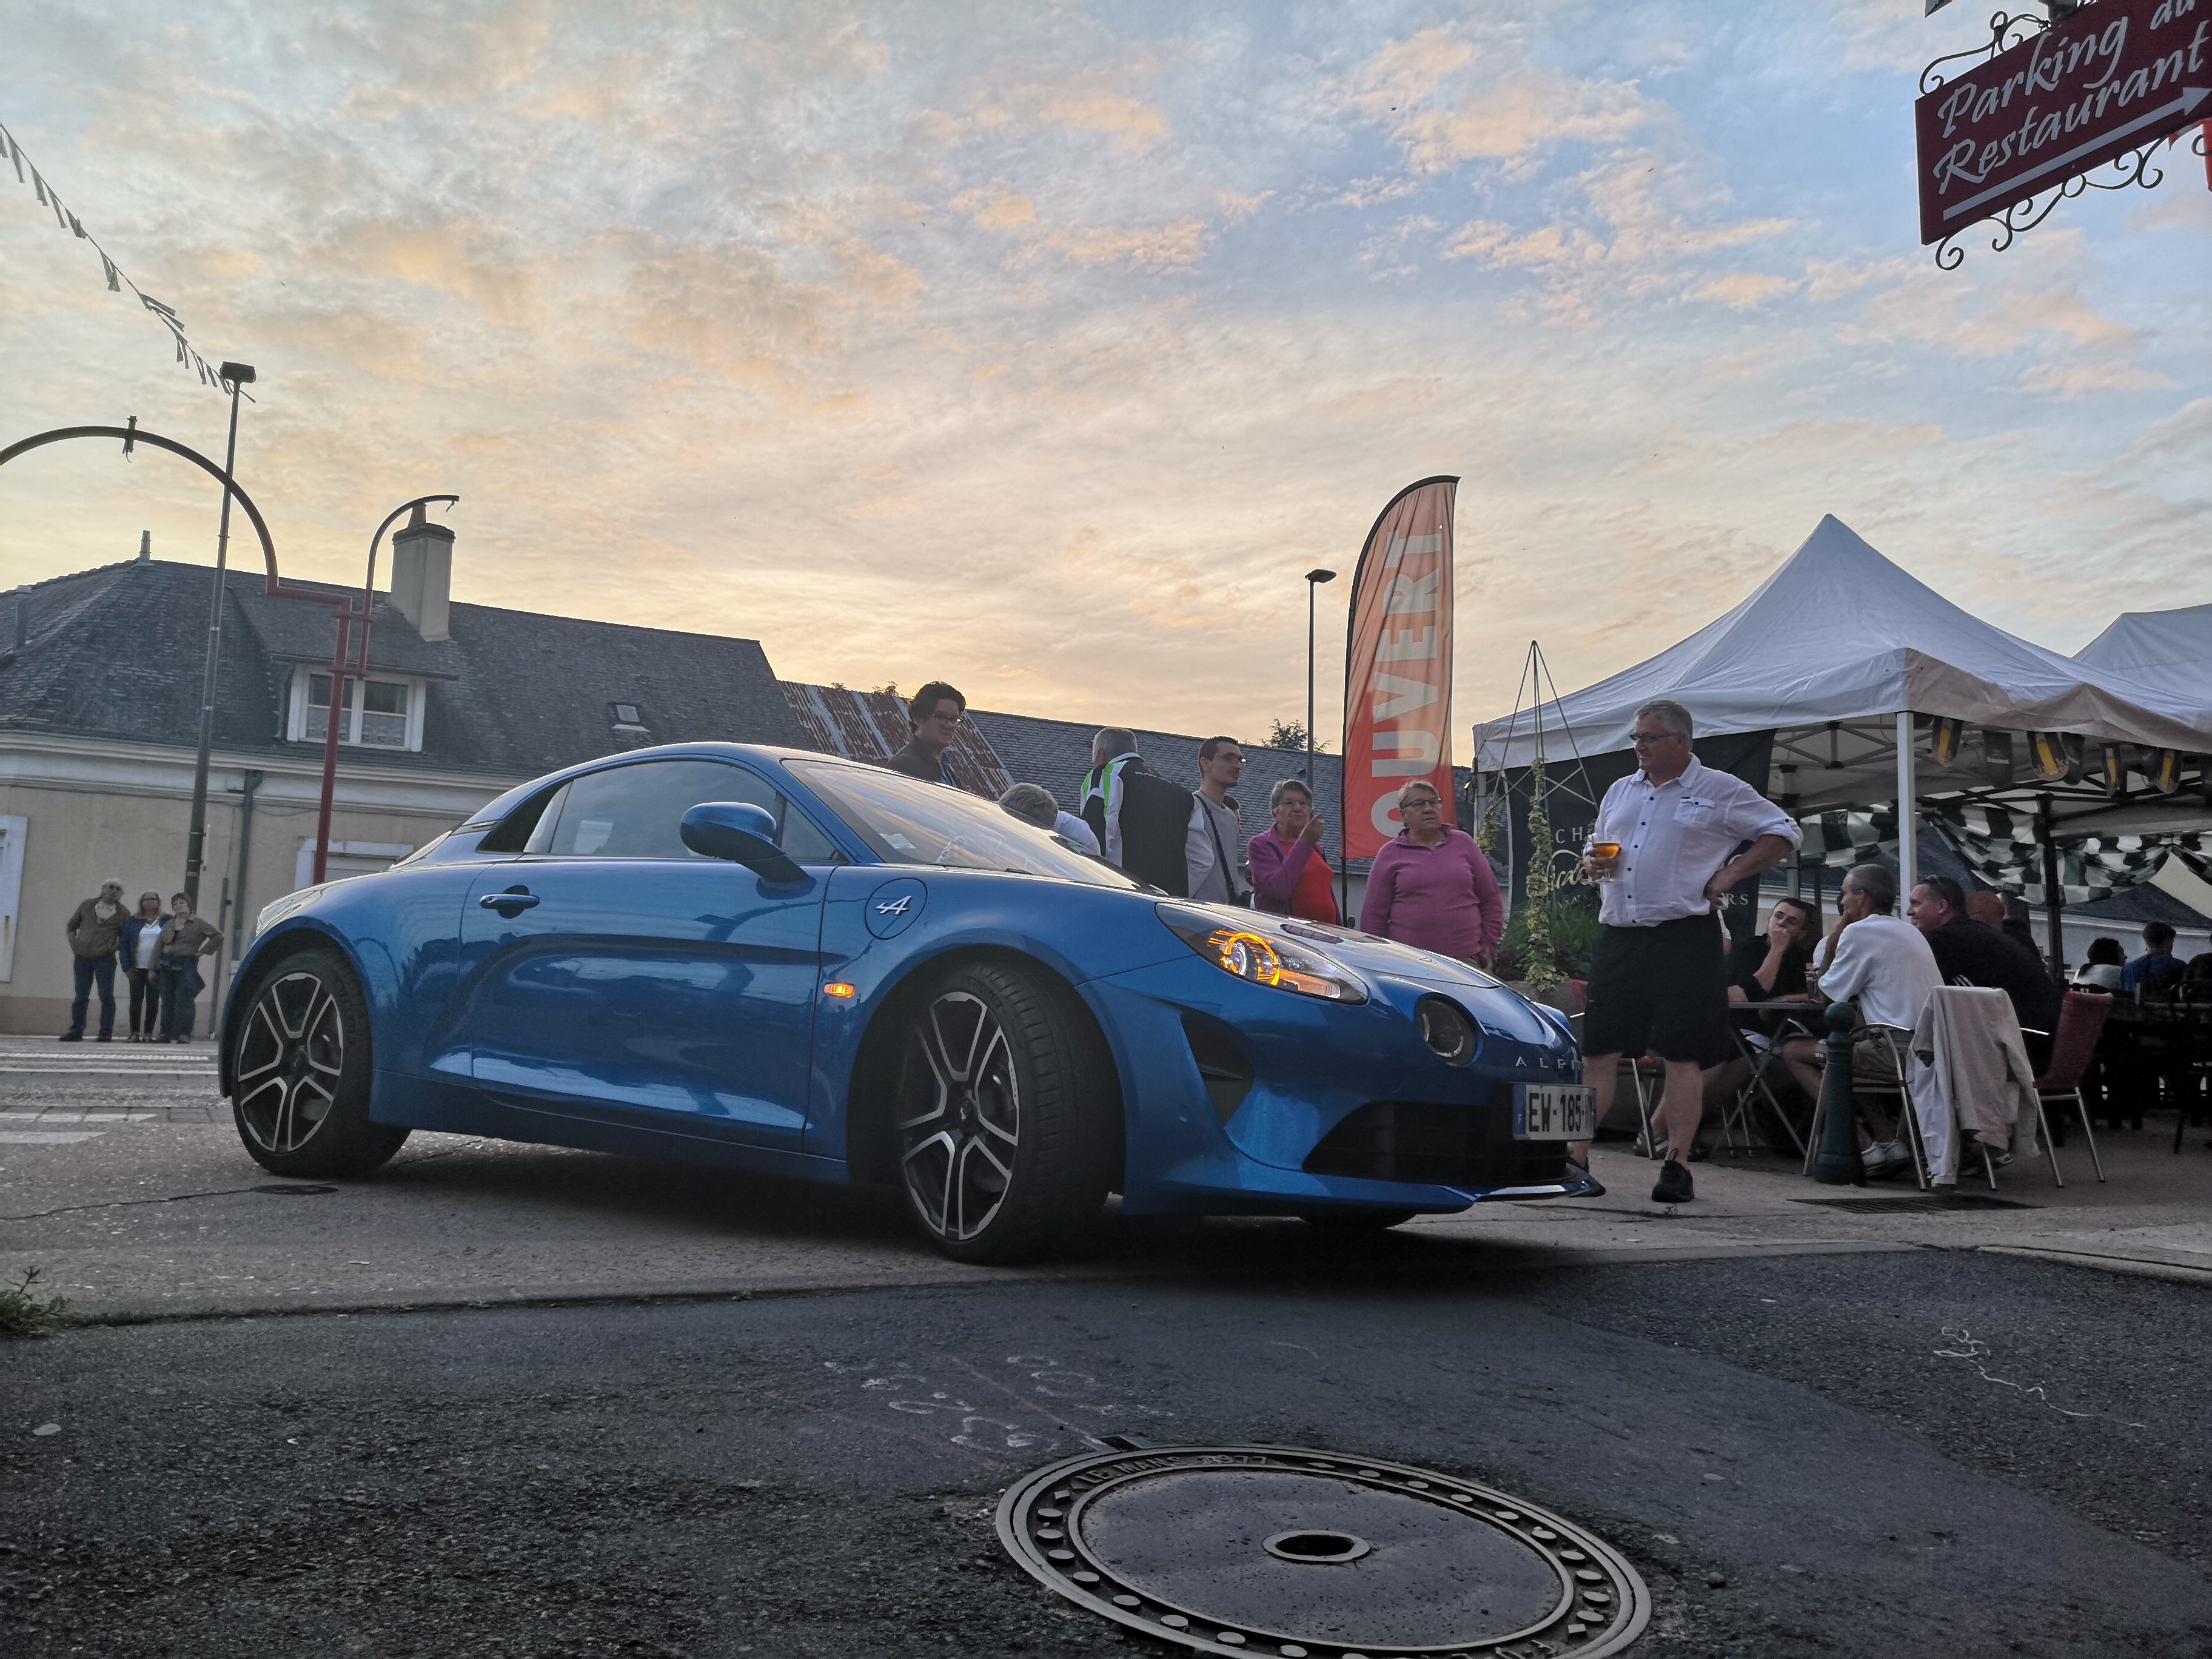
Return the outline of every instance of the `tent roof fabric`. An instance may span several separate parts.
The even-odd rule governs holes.
[[[2166,611],[2124,613],[2072,659],[2094,671],[2116,672],[2203,703],[2212,702],[2212,604]]]
[[[1737,607],[1667,651],[1546,708],[1546,750],[1557,758],[1568,744],[1585,757],[1626,749],[1636,708],[1655,697],[1674,697],[1690,708],[1700,735],[1886,719],[1904,709],[2008,730],[2053,730],[2197,752],[2212,750],[2212,702],[2073,659],[2013,636],[1969,613],[1893,563],[1832,514],[1779,568]],[[1500,718],[1475,728],[1479,763],[1485,770],[1527,765],[1537,751],[1529,717],[1524,713],[1508,742],[1509,720]]]

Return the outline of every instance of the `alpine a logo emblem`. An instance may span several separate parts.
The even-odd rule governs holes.
[[[875,908],[878,915],[889,916],[902,916],[907,913],[911,901],[911,895],[902,895],[895,900],[878,904]]]

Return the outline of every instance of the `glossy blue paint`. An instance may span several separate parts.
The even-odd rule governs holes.
[[[1061,982],[1096,1021],[1113,1060],[1127,1121],[1124,1211],[1288,1211],[1320,1205],[1455,1211],[1486,1195],[1479,1189],[1306,1172],[1302,1166],[1320,1140],[1362,1105],[1389,1100],[1447,1105],[1476,1116],[1509,1109],[1512,1081],[1576,1081],[1580,1065],[1564,1022],[1460,963],[1359,934],[1221,909],[1222,925],[1296,933],[1364,985],[1366,1001],[1333,1003],[1240,980],[1200,957],[1160,921],[1155,893],[1011,871],[889,863],[809,785],[823,758],[745,745],[688,744],[611,757],[520,787],[402,867],[308,894],[262,933],[240,965],[243,986],[273,957],[307,941],[331,944],[355,963],[370,1005],[376,1073],[371,1113],[380,1121],[706,1162],[834,1181],[848,1178],[854,1067],[870,1041],[897,1041],[902,994],[949,963],[978,952],[1018,959]],[[775,882],[721,860],[527,850],[507,817],[585,775],[672,758],[731,768],[726,799],[767,804],[785,836],[809,836],[802,882]],[[1413,1012],[1423,996],[1447,996],[1474,1018],[1482,1039],[1471,1064],[1450,1066],[1422,1042]],[[1232,1044],[1252,1076],[1224,1123],[1198,1068],[1186,1024],[1197,1021]],[[832,980],[854,988],[848,999],[823,994]],[[535,905],[500,905],[517,888]]]

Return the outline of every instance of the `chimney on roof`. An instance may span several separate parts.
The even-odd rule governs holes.
[[[11,657],[21,653],[27,645],[29,618],[29,603],[27,591],[19,587],[15,592],[12,636],[12,642],[8,654]]]
[[[150,530],[142,530],[141,542],[137,556],[137,563],[143,564],[150,562]]]
[[[408,525],[394,535],[392,601],[426,641],[448,640],[452,555],[455,537],[453,530],[427,521],[422,506],[416,505]]]

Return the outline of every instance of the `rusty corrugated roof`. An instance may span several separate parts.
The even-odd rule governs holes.
[[[809,745],[849,758],[876,764],[886,763],[907,742],[910,734],[907,702],[893,694],[788,682],[778,682]],[[981,731],[972,723],[963,726],[947,757],[961,788],[994,799],[1015,781]]]

